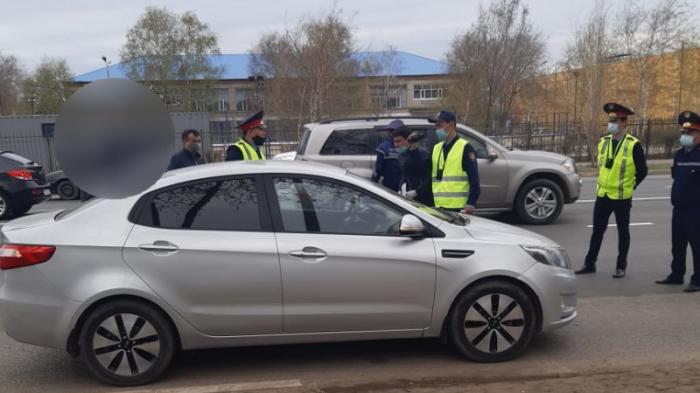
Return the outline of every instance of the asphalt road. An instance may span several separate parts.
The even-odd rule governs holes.
[[[612,369],[620,373],[663,364],[691,364],[700,360],[700,341],[698,337],[700,294],[683,294],[680,287],[664,287],[653,284],[653,280],[666,275],[670,258],[670,177],[652,175],[636,192],[631,222],[645,224],[632,227],[632,244],[627,277],[618,281],[611,278],[615,261],[617,237],[615,227],[610,228],[602,249],[597,274],[582,277],[579,281],[579,318],[566,328],[538,336],[525,356],[515,361],[499,364],[476,364],[464,361],[436,340],[393,341],[226,349],[189,352],[181,355],[163,380],[147,389],[172,389],[207,386],[199,392],[215,391],[224,392],[256,385],[220,385],[255,383],[266,381],[274,386],[301,386],[287,390],[310,392],[349,392],[394,390],[409,391],[413,388],[443,388],[459,386],[468,391],[495,382],[609,375]],[[38,348],[17,343],[6,337],[0,337],[0,392],[110,392],[116,390],[95,382],[79,362],[71,359],[63,351]],[[567,249],[578,267],[586,254],[590,232],[594,180],[586,178],[581,202],[566,206],[560,219],[553,225],[527,227],[557,241]],[[37,206],[36,211],[75,204],[53,201]],[[513,220],[507,215],[498,215],[498,220]]]

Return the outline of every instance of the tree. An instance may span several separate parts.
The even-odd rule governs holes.
[[[448,66],[457,79],[457,88],[449,90],[449,100],[454,107],[460,108],[466,118],[488,125],[495,119],[508,117],[514,98],[520,90],[524,82],[538,74],[544,63],[544,40],[534,28],[529,18],[529,8],[519,0],[497,0],[487,9],[481,8],[477,22],[465,33],[455,38],[447,54]]]
[[[220,54],[217,38],[206,23],[201,22],[193,12],[186,12],[180,15],[173,13],[165,8],[147,7],[137,22],[127,33],[127,41],[120,52],[121,60],[130,79],[144,82],[161,95],[168,106],[173,105],[189,110],[205,110],[206,106],[200,104],[208,99],[208,85],[194,82],[198,80],[215,80],[220,78],[223,69],[214,65],[211,61],[210,54]]]
[[[265,77],[265,107],[283,117],[294,119],[299,129],[304,122],[309,121],[313,122],[325,116],[344,111],[353,106],[354,93],[351,84],[351,79],[357,75],[358,65],[352,55],[354,47],[351,27],[348,21],[343,18],[342,11],[335,8],[319,16],[300,21],[297,25],[284,31],[265,34],[251,51],[250,74]]]
[[[390,106],[387,104],[392,100],[397,99],[400,95],[405,94],[398,82],[397,76],[401,71],[403,65],[399,56],[396,50],[393,46],[389,45],[385,50],[373,53],[369,52],[359,62],[359,75],[367,78],[367,88],[369,92],[369,99],[368,106],[371,112],[376,116],[382,115],[387,113]]]
[[[11,55],[5,56],[0,53],[0,116],[16,114],[20,108],[20,99],[22,84],[24,78],[24,74],[16,57]]]
[[[61,106],[67,98],[64,88],[65,83],[71,81],[73,77],[65,59],[43,58],[36,70],[32,73],[31,77],[26,79],[23,84],[23,95],[32,114],[54,114],[58,113]]]

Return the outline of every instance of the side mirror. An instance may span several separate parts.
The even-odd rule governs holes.
[[[498,158],[498,154],[496,151],[496,150],[489,146],[488,149],[488,153],[487,158],[491,161],[492,161]]]
[[[401,219],[399,231],[400,235],[413,238],[421,238],[425,237],[425,228],[421,220],[415,216],[410,214],[406,214]]]

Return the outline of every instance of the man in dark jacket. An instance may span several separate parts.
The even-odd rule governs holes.
[[[402,175],[399,161],[398,160],[398,152],[394,146],[393,133],[397,128],[404,125],[401,120],[394,120],[386,126],[377,127],[377,131],[389,131],[390,135],[386,140],[380,143],[376,150],[377,155],[375,165],[375,170],[372,176],[372,181],[377,183],[381,182],[384,186],[395,191],[399,190],[400,183]]]
[[[173,155],[167,168],[168,171],[191,166],[204,164],[205,162],[201,154],[201,136],[198,130],[189,129],[182,132],[182,137],[183,149],[179,152]]]
[[[397,129],[394,133],[394,139],[395,145],[399,153],[399,160],[403,174],[401,188],[403,195],[427,206],[433,206],[433,199],[431,187],[431,156],[426,150],[420,147],[419,142],[424,139],[425,134],[417,131],[411,133],[407,127],[403,126]]]

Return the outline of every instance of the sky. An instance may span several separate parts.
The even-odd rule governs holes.
[[[301,17],[317,15],[332,8],[335,2],[354,27],[357,50],[381,50],[391,45],[397,49],[442,61],[454,37],[468,29],[476,20],[480,5],[487,6],[490,0],[296,0],[292,1],[250,0],[162,0],[154,1],[132,0],[65,0],[61,1],[35,0],[0,0],[0,54],[16,56],[27,70],[34,69],[44,56],[66,59],[72,72],[77,75],[103,67],[102,56],[114,63],[119,63],[119,52],[125,41],[127,32],[148,5],[165,7],[176,12],[194,11],[217,34],[222,53],[245,53],[251,49],[262,34],[294,25]],[[549,65],[560,61],[568,41],[572,38],[577,27],[582,25],[596,0],[523,0],[529,7],[533,23],[546,42]],[[607,0],[613,9],[621,6],[625,0]]]

